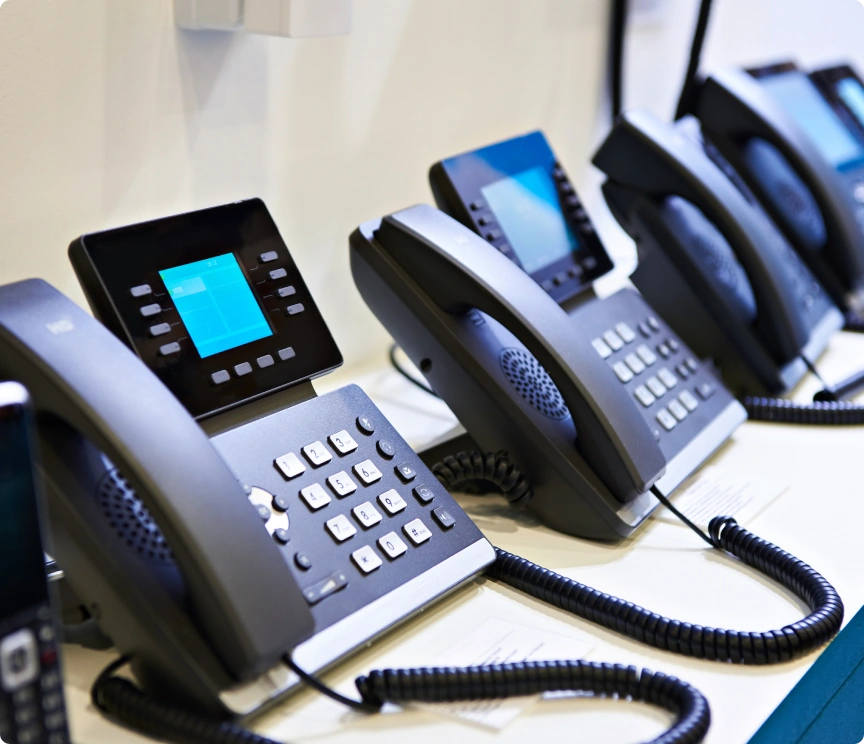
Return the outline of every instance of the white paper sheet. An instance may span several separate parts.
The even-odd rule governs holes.
[[[497,618],[489,618],[443,655],[435,665],[460,667],[546,660],[572,660],[584,658],[593,648],[593,644],[585,638],[571,637],[521,625]],[[529,705],[536,701],[539,696],[452,703],[424,704],[418,705],[425,710],[450,717],[455,717],[494,730],[500,730],[513,720]]]

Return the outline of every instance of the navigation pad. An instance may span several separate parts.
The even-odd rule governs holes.
[[[73,242],[68,253],[95,315],[136,352],[196,418],[202,418],[271,392],[323,374],[342,364],[341,354],[262,200],[254,199],[85,236]]]

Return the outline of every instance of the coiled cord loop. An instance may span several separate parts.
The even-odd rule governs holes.
[[[497,548],[497,560],[488,571],[489,575],[525,593],[642,643],[683,655],[707,660],[759,665],[783,662],[802,656],[823,645],[839,631],[844,613],[842,601],[834,588],[814,569],[785,551],[741,527],[731,517],[715,517],[708,527],[714,548],[726,551],[792,591],[810,607],[811,612],[806,618],[778,630],[761,632],[734,631],[697,625],[664,617],[632,603],[606,594]]]
[[[448,490],[459,490],[469,484],[480,481],[490,482],[498,488],[512,506],[525,506],[533,499],[533,491],[522,470],[519,466],[511,462],[506,452],[502,451],[498,453],[458,452],[455,456],[448,456],[431,467],[433,473]]]
[[[847,401],[800,403],[784,399],[746,396],[741,399],[750,420],[767,422],[812,425],[864,425],[864,406]]]
[[[569,661],[527,662],[464,668],[379,669],[357,678],[356,684],[362,698],[369,704],[380,705],[384,702],[439,702],[496,698],[536,694],[551,691],[586,691],[602,697],[621,697],[648,703],[664,708],[676,715],[676,721],[664,734],[652,740],[652,744],[694,744],[703,740],[710,724],[710,709],[704,696],[692,686],[678,678],[631,666],[575,660]]]

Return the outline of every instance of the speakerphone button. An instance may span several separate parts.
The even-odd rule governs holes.
[[[448,509],[442,506],[437,508],[432,511],[433,516],[443,530],[451,529],[455,524],[455,519]]]
[[[269,251],[259,255],[259,263],[263,264],[268,263],[274,261],[278,259],[278,255],[276,251]]]
[[[210,375],[211,381],[213,385],[220,385],[225,383],[230,380],[230,374],[225,370],[222,370],[215,372]]]
[[[148,284],[144,284],[135,286],[130,289],[130,293],[132,297],[137,298],[143,297],[152,294],[152,287]]]
[[[358,428],[364,433],[370,436],[375,430],[374,424],[370,418],[364,415],[360,415],[356,420]]]
[[[287,275],[287,271],[283,268],[279,268],[269,272],[269,276],[271,280],[277,280],[285,278]]]
[[[295,357],[296,354],[292,347],[288,347],[278,351],[278,355],[281,361],[286,361]]]
[[[172,327],[167,323],[162,323],[151,326],[148,330],[148,335],[153,338],[169,333]]]

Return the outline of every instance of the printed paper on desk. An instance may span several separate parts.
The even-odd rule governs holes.
[[[585,638],[572,637],[528,627],[500,619],[492,618],[483,623],[456,645],[442,655],[436,666],[464,667],[527,661],[574,660],[584,658],[593,648],[593,644]],[[422,704],[418,706],[428,711],[465,720],[495,730],[501,730],[521,713],[523,709],[538,699],[540,695],[524,697],[450,703]]]
[[[711,519],[715,516],[733,516],[744,526],[788,489],[787,485],[768,479],[751,479],[731,474],[715,466],[707,466],[682,485],[671,498],[672,504],[697,525],[706,530]],[[660,507],[655,514],[656,518],[686,527],[681,520],[664,507]]]

